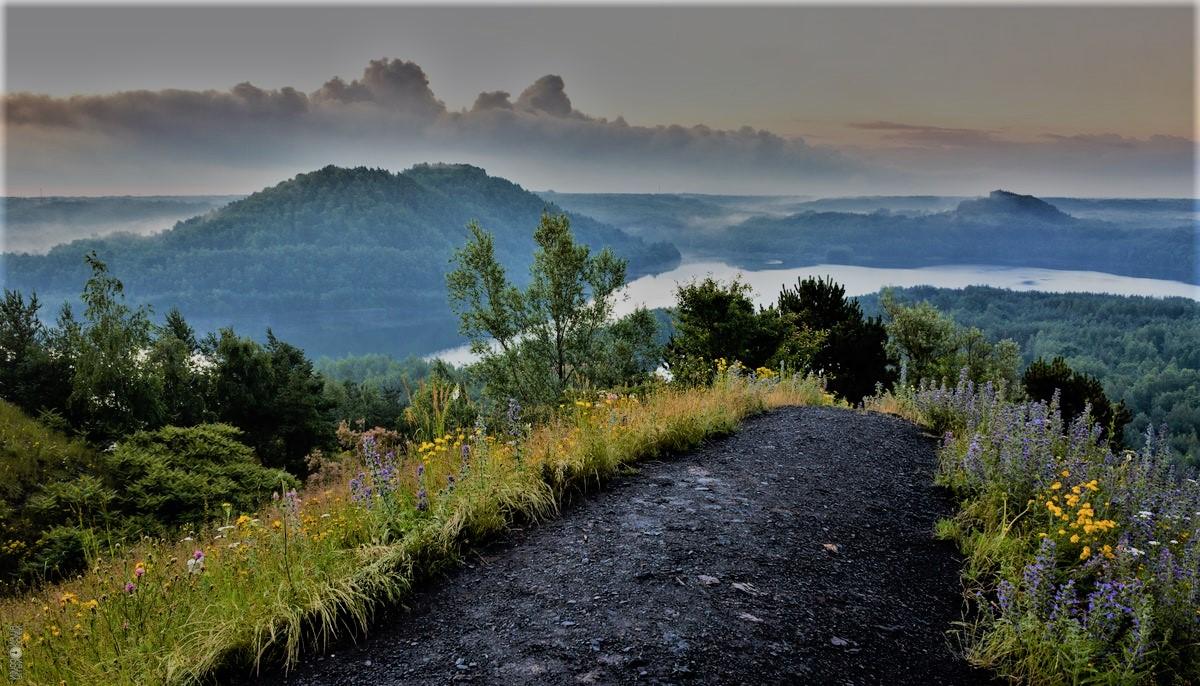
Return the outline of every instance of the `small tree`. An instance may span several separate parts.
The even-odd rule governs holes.
[[[777,301],[780,312],[790,319],[795,334],[790,338],[817,344],[808,362],[809,368],[825,376],[829,390],[850,401],[856,403],[875,390],[877,384],[890,385],[896,376],[894,366],[886,348],[887,333],[879,318],[865,318],[857,300],[846,297],[845,288],[831,279],[821,278],[800,279],[794,289],[783,288]]]
[[[885,290],[881,298],[881,304],[889,320],[886,326],[889,352],[907,366],[907,378],[914,383],[924,379],[935,381],[945,378],[958,376],[953,357],[957,350],[956,326],[955,322],[926,301],[908,307],[898,302],[890,290]]]
[[[546,405],[558,401],[569,388],[602,385],[612,380],[614,366],[604,346],[614,333],[611,320],[616,293],[625,283],[625,263],[607,249],[593,255],[587,246],[575,243],[567,216],[545,213],[534,233],[536,248],[529,285],[523,292],[511,284],[495,256],[493,237],[473,222],[467,226],[472,237],[454,256],[456,267],[447,277],[451,306],[460,319],[460,330],[471,342],[471,350],[481,358],[477,368],[484,380],[487,393],[495,399],[514,397],[527,405]]]
[[[956,378],[962,369],[966,369],[970,379],[979,384],[991,381],[1006,391],[1016,390],[1020,364],[1020,346],[1010,338],[992,343],[979,328],[963,328],[927,301],[908,306],[899,303],[890,290],[885,290],[880,301],[889,319],[887,326],[888,346],[891,353],[908,364],[908,378],[912,383],[925,379],[936,381]]]
[[[752,369],[767,364],[775,353],[787,331],[787,324],[774,308],[759,310],[750,298],[752,288],[736,278],[726,285],[710,277],[702,280],[678,286],[675,311],[675,331],[667,345],[667,367],[677,381],[689,384],[711,383],[714,373],[712,362],[718,359],[737,361]]]
[[[1124,427],[1132,420],[1132,414],[1126,407],[1123,401],[1114,404],[1106,395],[1100,382],[1090,375],[1073,370],[1062,357],[1056,357],[1049,363],[1040,357],[1026,369],[1022,379],[1026,393],[1034,400],[1049,402],[1057,391],[1059,395],[1059,405],[1064,421],[1070,422],[1083,413],[1086,407],[1090,407],[1091,418],[1100,425],[1109,440],[1110,446],[1115,452],[1122,447]]]

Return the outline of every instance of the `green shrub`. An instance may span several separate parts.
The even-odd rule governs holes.
[[[204,424],[188,428],[170,427],[136,433],[99,456],[80,442],[63,437],[24,415],[13,405],[0,401],[0,528],[0,593],[11,591],[14,584],[62,578],[84,568],[87,554],[103,551],[121,540],[170,535],[181,526],[195,526],[221,515],[227,503],[231,511],[254,511],[274,491],[299,485],[294,477],[281,470],[262,467],[253,450],[240,442],[241,431],[224,424]]]
[[[296,479],[283,470],[262,468],[251,449],[238,441],[241,432],[230,425],[208,424],[185,428],[167,427],[154,431],[137,433],[121,443],[103,458],[108,482],[116,493],[111,509],[136,523],[135,529],[145,532],[162,531],[181,525],[196,524],[219,515],[227,502],[234,511],[253,510],[274,491],[297,485]]]

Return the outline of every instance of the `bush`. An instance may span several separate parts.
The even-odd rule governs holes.
[[[283,470],[266,468],[260,465],[252,450],[239,441],[242,432],[232,426],[221,424],[207,424],[188,428],[168,427],[150,432],[139,432],[117,446],[104,459],[108,482],[116,494],[110,509],[130,519],[136,530],[144,532],[164,532],[179,525],[196,524],[219,515],[227,502],[234,511],[253,510],[274,492],[297,486],[296,479]]]
[[[228,425],[212,424],[184,428],[170,427],[136,433],[99,457],[79,441],[71,441],[43,427],[6,402],[0,406],[0,488],[0,592],[17,583],[63,578],[85,567],[85,554],[105,550],[122,540],[173,534],[179,526],[195,526],[224,513],[226,502],[231,510],[246,511],[255,509],[275,491],[296,486],[298,481],[283,470],[263,468],[251,449],[239,441],[242,432]]]

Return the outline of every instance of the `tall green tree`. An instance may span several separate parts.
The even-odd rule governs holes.
[[[470,340],[472,351],[481,357],[478,367],[483,376],[487,393],[494,398],[513,397],[526,404],[544,405],[556,402],[568,389],[603,385],[613,377],[612,359],[606,354],[605,345],[616,334],[644,335],[642,326],[613,330],[612,319],[615,295],[625,282],[626,264],[606,248],[595,254],[586,246],[575,242],[567,215],[543,214],[533,236],[536,245],[528,285],[523,291],[512,284],[497,259],[493,237],[474,222],[467,226],[472,237],[454,256],[455,269],[446,276],[451,305],[460,320],[460,332]],[[629,347],[630,351],[643,347],[640,339]]]
[[[333,424],[329,412],[333,404],[324,394],[325,383],[301,350],[279,340],[269,331],[266,347],[225,328],[207,344],[214,360],[212,401],[219,419],[243,430],[246,442],[253,447],[264,466],[280,468],[301,476],[306,474],[305,458],[312,449],[330,446],[333,440]]]
[[[143,428],[161,425],[164,415],[161,381],[145,360],[152,343],[152,326],[147,307],[134,309],[125,304],[123,283],[108,272],[107,266],[92,252],[85,258],[93,273],[83,289],[84,321],[76,323],[69,310],[64,310],[60,326],[74,354],[72,388],[68,401],[72,413],[81,419],[80,425],[89,436],[99,440],[112,439]]]
[[[168,312],[164,325],[158,329],[158,333],[151,350],[149,359],[160,379],[166,423],[178,426],[189,426],[204,422],[207,416],[206,397],[209,391],[209,379],[194,331],[175,307]]]
[[[0,306],[0,396],[32,414],[44,411],[64,412],[71,388],[70,383],[71,369],[65,358],[53,353],[51,345],[54,334],[42,324],[38,315],[41,305],[35,293],[26,301],[20,292],[5,290]]]

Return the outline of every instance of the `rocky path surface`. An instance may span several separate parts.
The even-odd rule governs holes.
[[[951,546],[932,540],[933,522],[951,511],[950,502],[933,488],[934,443],[912,425],[892,417],[834,409],[791,408],[750,419],[736,435],[667,461],[642,464],[639,474],[622,478],[564,511],[560,519],[509,535],[445,579],[410,599],[408,610],[394,612],[356,645],[336,646],[330,655],[307,657],[289,676],[273,675],[268,681],[294,685],[479,683],[484,684],[974,684],[987,680],[953,654],[946,633],[961,616],[958,562]]]

